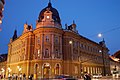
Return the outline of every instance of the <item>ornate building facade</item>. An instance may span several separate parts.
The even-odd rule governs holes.
[[[120,75],[120,50],[116,52],[111,56],[110,57],[110,67],[111,73],[113,77],[114,78],[118,78]]]
[[[4,0],[0,0],[0,25],[2,22],[3,13],[5,1]]]
[[[6,70],[7,58],[7,54],[0,54],[0,77],[5,78],[3,77],[5,77]],[[0,79],[1,79],[2,78],[0,78]]]
[[[61,22],[58,11],[54,8],[53,8],[51,3],[49,2],[47,7],[44,8],[40,13],[38,19],[36,23],[36,28],[34,29],[33,30],[32,25],[24,24],[24,28],[23,32],[21,36],[17,37],[17,31],[15,30],[14,34],[8,45],[8,55],[6,72],[6,76],[14,74],[20,75],[21,74],[26,74],[27,77],[32,74],[34,75],[34,79],[39,78],[52,78],[56,76],[57,75],[69,75],[78,77],[82,75],[85,71],[86,72],[90,74],[109,74],[110,72],[110,65],[108,51],[109,51],[107,47],[105,46],[105,42],[103,41],[99,43],[97,43],[86,38],[80,35],[76,29],[76,25],[74,21],[73,22],[69,27],[66,23],[66,27],[64,30],[62,27]]]

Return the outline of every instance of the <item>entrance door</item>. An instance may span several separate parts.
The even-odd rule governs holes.
[[[47,62],[45,65],[44,63],[43,70],[43,78],[49,78],[50,72],[50,66]]]
[[[60,74],[60,68],[59,64],[56,65],[55,74],[58,75]]]

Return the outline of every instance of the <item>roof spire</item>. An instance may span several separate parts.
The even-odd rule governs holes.
[[[51,7],[52,3],[51,5],[51,0],[49,0],[48,7]]]
[[[73,24],[75,24],[75,21],[73,19]]]
[[[51,3],[51,0],[49,0],[49,3]]]
[[[12,38],[13,42],[17,37],[17,30],[15,28],[14,33],[14,34]]]
[[[27,20],[26,23],[24,24],[27,24]]]

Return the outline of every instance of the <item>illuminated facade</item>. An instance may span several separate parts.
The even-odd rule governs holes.
[[[106,74],[110,74],[110,65],[108,53],[108,49],[105,45],[105,41],[102,41],[102,45],[98,43],[92,41],[80,35],[76,29],[76,25],[74,21],[73,22],[69,27],[66,23],[66,27],[64,30],[62,27],[61,22],[58,11],[54,8],[53,8],[51,3],[49,2],[47,7],[42,10],[39,15],[38,19],[36,23],[36,29],[33,30],[32,25],[24,24],[24,28],[23,32],[21,36],[17,37],[17,31],[15,30],[14,34],[8,45],[8,55],[6,72],[6,76],[14,74],[18,74],[17,75],[25,73],[27,77],[32,74],[34,75],[34,79],[39,78],[52,78],[58,75],[64,74],[65,75],[70,75],[79,77],[83,72],[87,72],[91,74],[102,74],[103,72],[103,67],[105,67],[106,71],[105,69]],[[103,63],[103,56],[104,58],[104,66]]]
[[[113,54],[115,55],[110,56],[110,67],[111,73],[113,77],[117,77],[117,79],[119,75],[120,77],[120,50],[115,53]]]
[[[6,71],[7,58],[7,54],[0,54],[0,74],[4,79]]]

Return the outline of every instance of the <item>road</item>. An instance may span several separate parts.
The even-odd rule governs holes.
[[[106,76],[108,77],[104,77],[97,79],[91,79],[94,80],[120,80],[120,76],[119,78],[113,78],[110,76]],[[49,79],[52,80],[62,80],[60,79]],[[7,79],[0,79],[1,80],[9,80]],[[80,80],[85,80],[83,79],[77,79]],[[18,80],[19,80],[19,79],[18,78]]]

